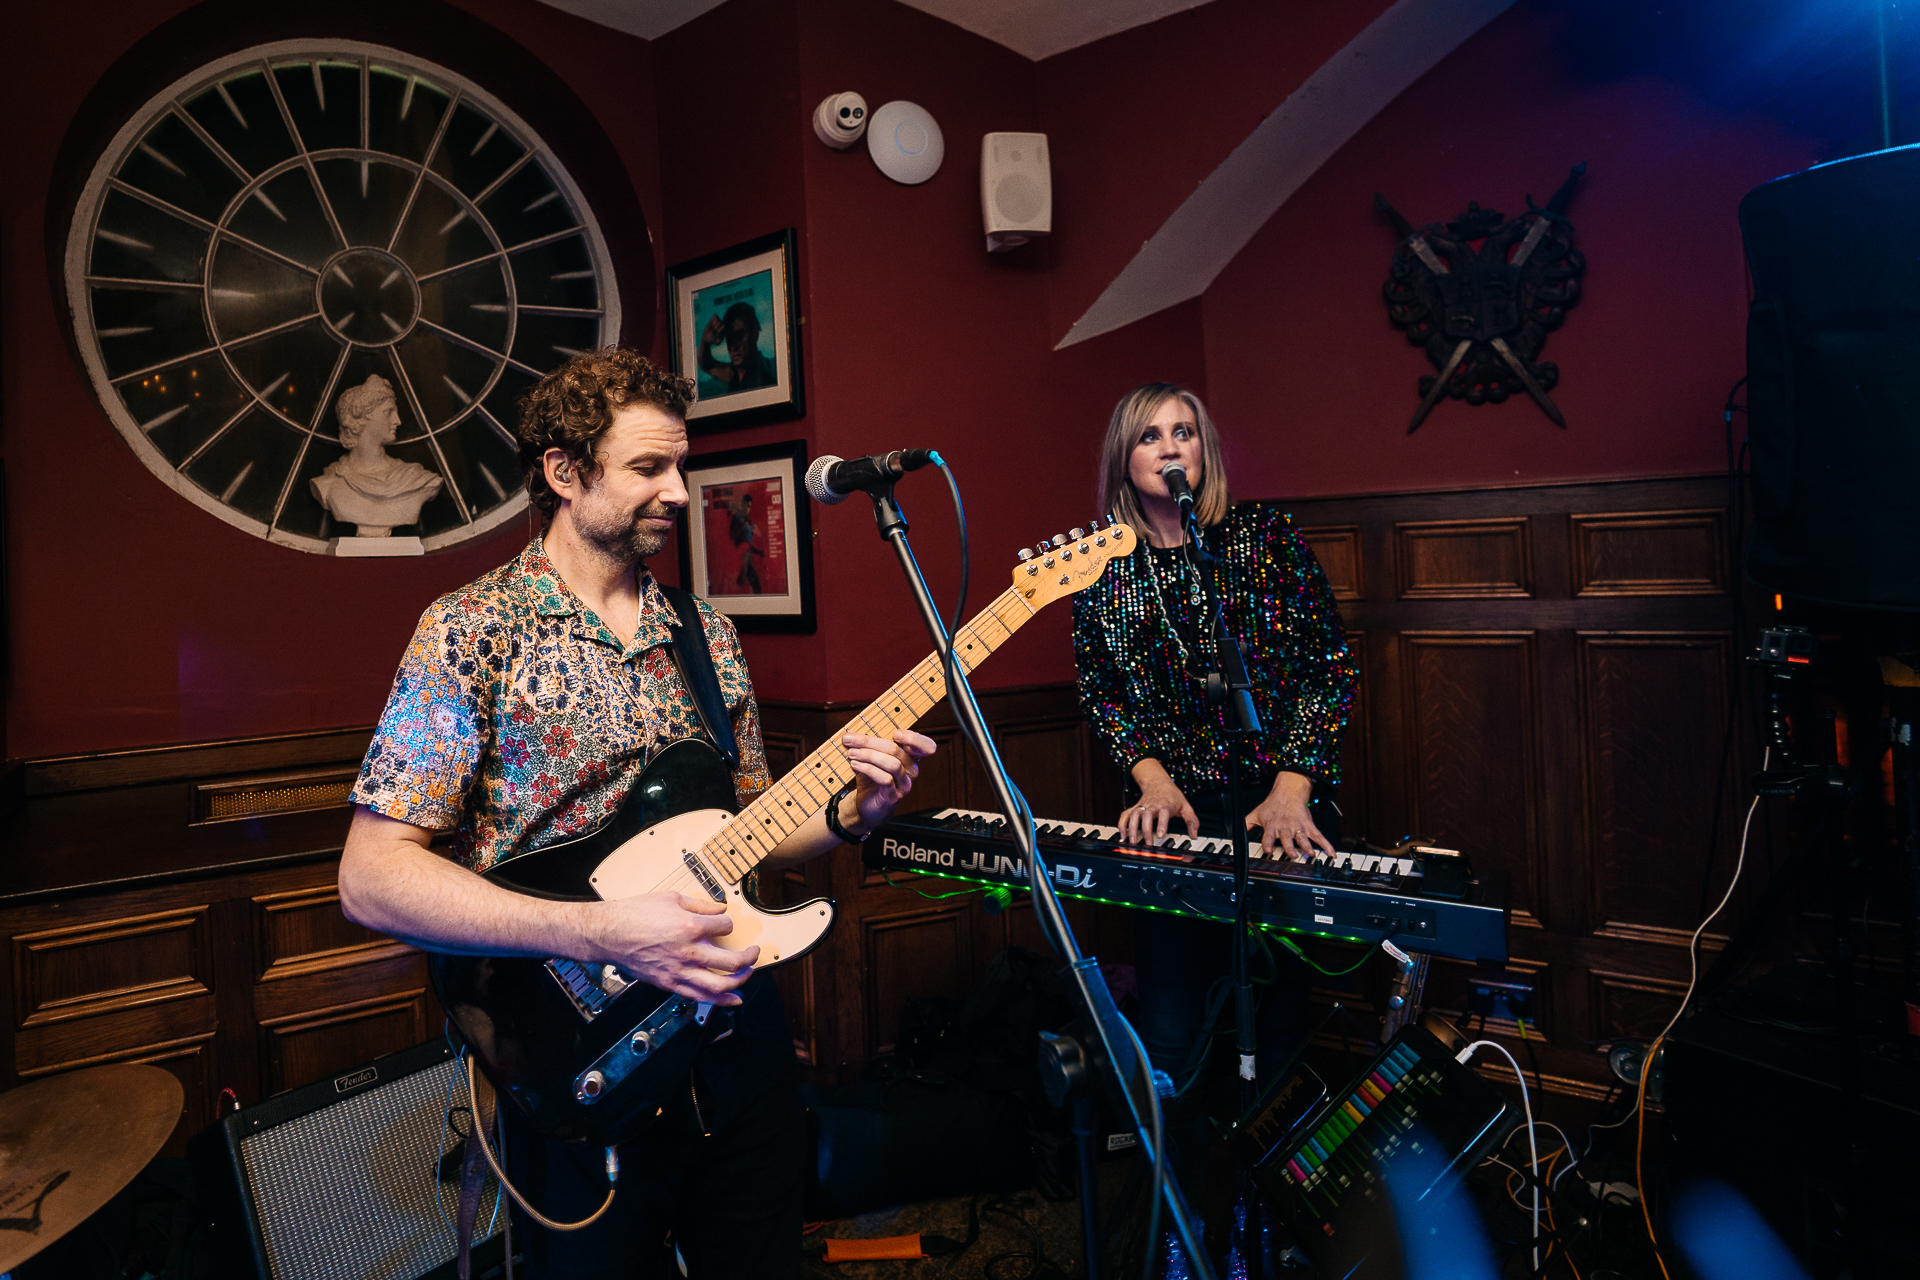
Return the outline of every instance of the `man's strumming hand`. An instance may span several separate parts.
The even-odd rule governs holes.
[[[722,904],[709,898],[671,892],[655,892],[591,905],[593,924],[588,938],[595,943],[593,961],[613,964],[629,977],[677,994],[722,1006],[736,1006],[743,1002],[736,990],[748,980],[761,951],[757,945],[734,951],[717,943],[734,928]]]

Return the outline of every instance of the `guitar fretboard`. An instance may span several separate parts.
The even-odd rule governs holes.
[[[839,732],[735,816],[701,847],[705,859],[735,882],[745,877],[855,776],[840,737],[848,731],[884,738],[915,724],[943,700],[948,689],[938,652],[930,654],[854,718]],[[956,660],[962,670],[969,673],[1039,611],[1011,587],[956,632],[952,640]]]

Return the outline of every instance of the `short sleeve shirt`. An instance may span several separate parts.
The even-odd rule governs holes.
[[[453,858],[476,871],[595,829],[619,810],[654,753],[679,739],[701,736],[698,712],[670,651],[677,615],[650,574],[641,569],[637,634],[621,639],[576,597],[553,568],[538,537],[513,561],[437,601],[425,612],[407,649],[350,798],[381,814],[427,829],[455,831]],[[734,788],[742,804],[770,784],[754,698],[733,625],[702,602],[698,605],[740,753]]]

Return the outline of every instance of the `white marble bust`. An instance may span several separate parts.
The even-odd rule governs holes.
[[[388,537],[394,527],[417,523],[422,506],[440,491],[443,479],[423,466],[388,456],[384,446],[394,441],[401,421],[391,383],[377,374],[340,394],[336,406],[341,442],[350,451],[311,480],[312,493],[338,523],[355,525],[358,538]]]

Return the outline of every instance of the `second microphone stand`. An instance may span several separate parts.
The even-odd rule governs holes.
[[[1257,1039],[1248,961],[1250,912],[1250,862],[1247,833],[1240,823],[1244,810],[1240,786],[1240,749],[1243,738],[1259,739],[1263,732],[1239,642],[1227,627],[1224,596],[1216,589],[1207,568],[1216,559],[1204,549],[1191,498],[1183,496],[1179,504],[1185,538],[1183,544],[1195,582],[1202,584],[1201,597],[1212,642],[1210,664],[1204,680],[1208,702],[1228,709],[1227,782],[1227,832],[1233,851],[1235,917],[1231,975],[1233,983],[1241,1111],[1248,1109],[1257,1100]]]
[[[895,501],[891,480],[870,489],[879,533],[893,547],[945,670],[948,696],[961,727],[974,746],[1025,861],[1031,895],[1042,931],[1065,961],[1084,1013],[1092,1063],[1075,1068],[1084,1074],[1105,1067],[1130,1111],[1142,1154],[1161,1174],[1157,1185],[1196,1280],[1215,1280],[1200,1231],[1175,1178],[1165,1168],[1162,1135],[1152,1121],[1158,1110],[1150,1068],[1138,1040],[1118,1010],[1096,961],[1080,952],[1053,885],[1051,873],[1039,853],[1033,818],[1003,765],[960,662],[953,655],[948,634],[907,538],[908,523]],[[1096,1260],[1090,1251],[1086,1264],[1089,1277],[1096,1273]],[[1245,842],[1240,841],[1239,860],[1244,878]],[[1239,895],[1244,916],[1245,889]]]

